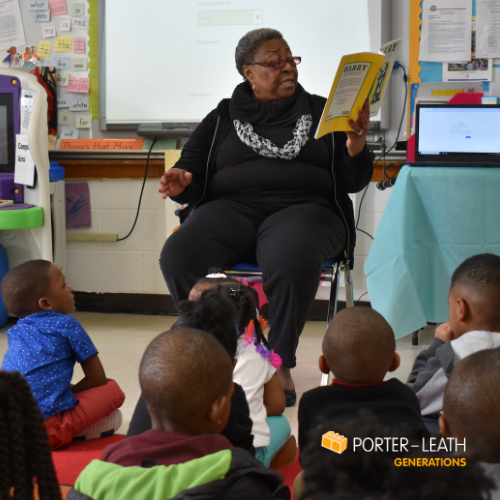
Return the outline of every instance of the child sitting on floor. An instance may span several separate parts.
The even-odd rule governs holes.
[[[281,365],[281,358],[270,349],[262,330],[258,307],[258,294],[254,289],[228,277],[217,269],[211,269],[208,276],[198,281],[189,294],[189,300],[197,300],[204,291],[220,285],[233,302],[237,310],[238,346],[236,357],[237,361],[234,369],[233,380],[244,388],[253,422],[252,432],[254,436],[255,456],[267,466],[277,469],[294,462],[296,455],[296,442],[287,419],[282,415],[285,408],[285,395],[277,372]]]
[[[444,436],[457,438],[459,444],[466,443],[466,453],[479,459],[486,474],[496,482],[496,489],[492,496],[493,500],[500,500],[500,429],[498,415],[500,404],[500,348],[483,350],[472,354],[458,363],[452,373],[446,386],[443,402],[443,415],[439,420],[441,432]]]
[[[438,431],[438,420],[442,405],[444,389],[455,364],[461,359],[472,353],[484,349],[500,346],[500,257],[492,254],[479,254],[465,260],[453,273],[449,295],[449,323],[445,323],[436,328],[435,337],[429,348],[422,351],[417,357],[406,384],[413,390],[419,400],[424,420],[431,431]]]
[[[141,362],[139,376],[142,393],[152,420],[152,430],[106,447],[101,461],[93,461],[82,473],[74,486],[77,491],[92,498],[119,500],[133,498],[173,498],[184,490],[183,498],[269,499],[277,491],[282,489],[282,476],[266,468],[245,450],[233,448],[227,438],[219,434],[226,424],[230,413],[230,403],[233,390],[231,359],[220,343],[212,335],[193,329],[179,328],[161,334],[148,345]]]
[[[74,311],[74,298],[71,287],[66,284],[64,275],[56,265],[44,260],[32,260],[18,266],[7,273],[1,284],[2,298],[7,309],[20,318],[16,325],[7,331],[8,347],[1,368],[7,371],[19,371],[27,380],[43,416],[51,449],[71,443],[75,439],[80,440],[109,436],[121,426],[122,416],[118,409],[123,403],[125,396],[116,382],[106,378],[97,350],[88,335],[76,319],[70,316]],[[73,386],[71,383],[74,366],[77,361],[81,364],[85,377]]]
[[[394,427],[405,424],[407,435],[420,438],[428,434],[422,419],[417,398],[407,386],[394,377],[384,382],[386,374],[397,369],[400,363],[399,355],[395,351],[395,338],[391,327],[379,313],[369,308],[359,306],[347,308],[339,312],[332,320],[323,339],[322,354],[319,359],[320,370],[327,375],[331,371],[335,377],[331,386],[315,388],[303,394],[298,409],[299,448],[302,452],[310,442],[309,434],[321,417],[332,419],[355,419],[361,410],[370,410],[383,425]],[[320,440],[316,446],[321,447]],[[302,454],[299,459],[302,465]]]
[[[0,440],[2,444],[0,448],[0,499],[34,499],[34,478],[36,478],[38,497],[42,500],[61,500],[61,494],[54,468],[42,416],[28,384],[18,372],[12,372],[0,371]]]
[[[235,366],[237,342],[235,323],[235,309],[227,297],[227,292],[223,291],[222,287],[218,286],[210,289],[204,290],[199,300],[195,301],[183,301],[179,307],[180,319],[172,326],[172,330],[180,327],[197,329],[213,335],[224,346]],[[245,393],[240,385],[235,383],[234,390],[231,400],[231,410],[227,425],[220,433],[230,441],[233,446],[243,448],[255,456],[255,449],[253,445],[252,422]],[[151,418],[146,408],[142,393],[133,414],[127,437],[131,437],[150,430],[152,425]]]

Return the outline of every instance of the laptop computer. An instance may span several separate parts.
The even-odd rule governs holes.
[[[475,166],[500,167],[500,105],[421,104],[416,106],[415,115],[415,161],[408,164],[414,166]]]

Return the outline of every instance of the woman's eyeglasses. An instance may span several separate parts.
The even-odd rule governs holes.
[[[293,67],[294,67],[301,63],[301,57],[292,57],[285,60],[274,61],[270,62],[256,62],[246,63],[246,65],[258,65],[270,67],[274,69],[281,69],[288,63]]]

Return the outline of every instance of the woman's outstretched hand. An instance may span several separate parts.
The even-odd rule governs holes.
[[[346,132],[348,138],[346,144],[348,152],[351,157],[355,156],[363,151],[366,143],[366,136],[369,130],[370,120],[370,115],[369,102],[366,98],[363,108],[359,111],[357,120],[355,121],[351,120],[349,124],[352,128],[352,131]]]
[[[161,186],[159,190],[162,195],[163,199],[180,195],[191,182],[192,180],[192,173],[186,171],[182,169],[173,168],[164,173],[160,181]]]

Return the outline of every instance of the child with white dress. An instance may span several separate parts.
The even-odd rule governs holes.
[[[262,330],[263,319],[259,317],[257,292],[252,288],[241,283],[216,270],[211,270],[207,277],[200,280],[192,289],[189,296],[189,300],[197,300],[205,289],[220,285],[225,289],[238,311],[238,346],[236,356],[237,361],[233,374],[233,381],[244,388],[250,410],[250,416],[253,422],[252,432],[254,436],[255,456],[265,465],[276,469],[293,462],[296,456],[296,442],[287,419],[282,415],[285,408],[285,399],[283,389],[277,373],[281,365],[281,358],[268,345]]]

